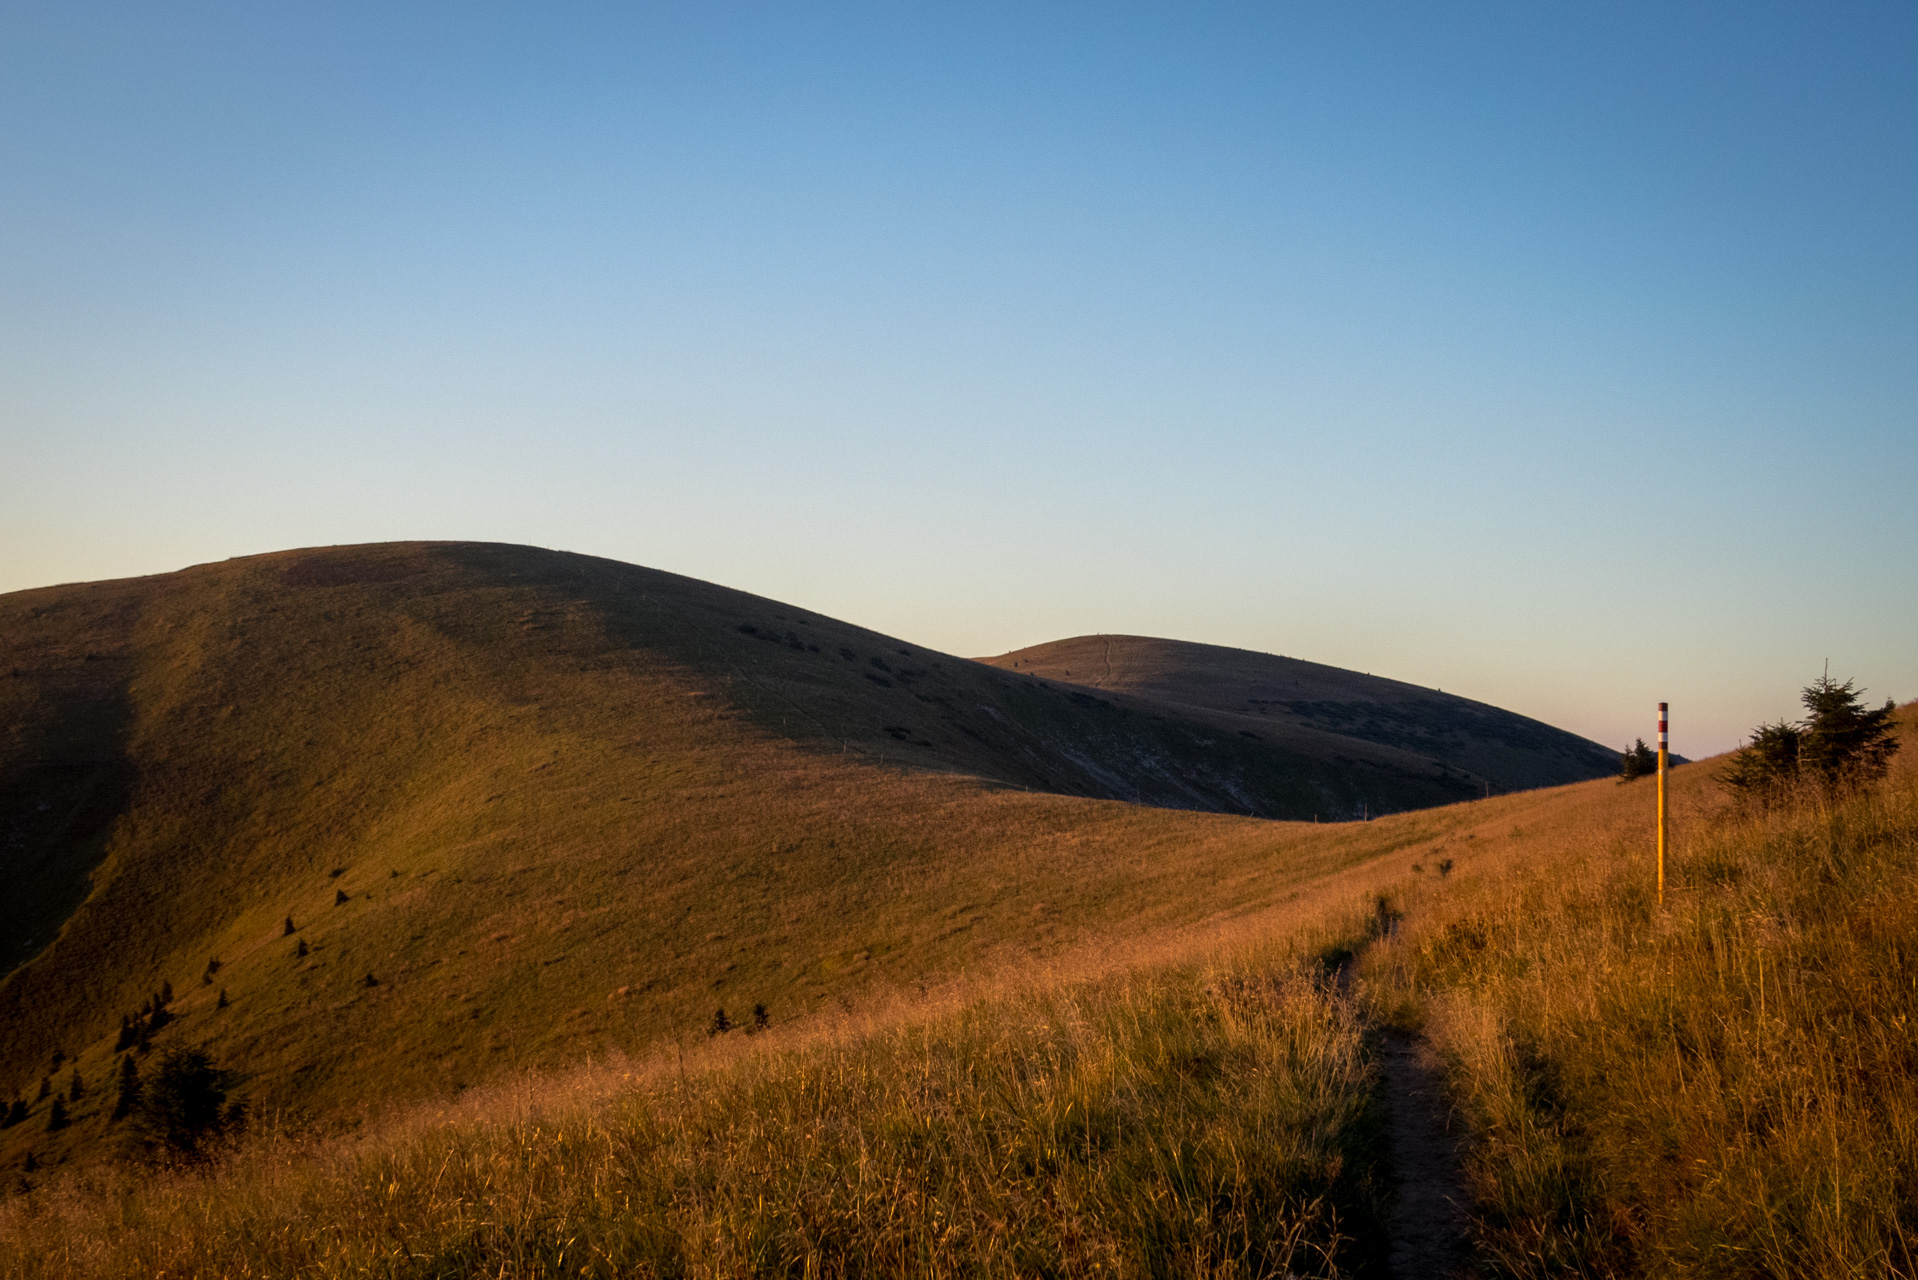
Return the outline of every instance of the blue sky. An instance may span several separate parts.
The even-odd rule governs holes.
[[[1167,635],[1297,655],[1478,696],[1621,746],[1671,700],[1677,748],[1700,755],[1783,713],[1825,660],[1882,696],[1918,692],[1918,13],[1908,6],[866,5],[93,5],[21,2],[0,14],[0,590],[157,571],[284,547],[406,538],[487,538],[587,551],[744,587],[959,653],[982,654],[1092,630]]]

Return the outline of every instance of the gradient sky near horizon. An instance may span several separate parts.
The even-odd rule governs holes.
[[[1784,714],[1826,661],[1878,697],[1918,698],[1918,11],[1909,5],[1422,5],[100,4],[14,0],[0,18],[0,590],[153,572],[281,547],[418,538],[504,540],[588,552],[712,579],[966,655],[1095,631],[1164,635],[1277,652],[1435,686],[1534,715],[1616,746],[1651,733],[1655,701],[1673,702],[1675,749],[1701,756]]]

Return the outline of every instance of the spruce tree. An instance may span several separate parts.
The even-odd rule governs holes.
[[[1802,723],[1759,724],[1747,745],[1735,753],[1719,777],[1722,784],[1736,796],[1762,804],[1790,791],[1793,784],[1808,783],[1828,793],[1845,788],[1867,785],[1883,777],[1899,745],[1892,719],[1896,708],[1890,700],[1877,710],[1865,707],[1853,681],[1835,682],[1827,674],[1802,691],[1801,701],[1810,714]]]
[[[335,906],[342,905],[349,901],[348,895],[342,890],[336,888]]]
[[[1657,765],[1657,753],[1639,737],[1633,747],[1622,753],[1620,781],[1628,781],[1655,773]]]
[[[1884,776],[1899,745],[1892,720],[1896,706],[1889,700],[1876,710],[1865,707],[1852,679],[1837,683],[1826,675],[1802,692],[1801,701],[1810,714],[1804,723],[1799,766],[1827,788],[1869,784]]]
[[[39,1085],[36,1101],[43,1100],[49,1097],[52,1089],[50,1076],[43,1075]]]
[[[134,1058],[130,1055],[122,1057],[118,1079],[118,1088],[111,1116],[112,1120],[124,1119],[138,1105],[141,1098],[142,1088]]]
[[[226,989],[222,988],[219,991],[216,1003],[216,1009],[226,1009],[230,1004]]]
[[[15,1096],[0,1116],[0,1129],[10,1128],[25,1121],[28,1115],[28,1105],[22,1097]]]
[[[297,931],[292,917],[289,915],[285,919],[282,937],[290,936]]]
[[[72,1071],[68,1092],[69,1101],[77,1101],[84,1095],[84,1083],[77,1066]]]
[[[115,1042],[113,1052],[117,1053],[122,1052],[131,1047],[135,1041],[136,1035],[131,1019],[123,1014],[121,1020],[120,1029]]]
[[[709,1036],[715,1036],[726,1033],[732,1029],[732,1024],[724,1008],[720,1007],[716,1011],[709,1023],[708,1030]]]
[[[756,1003],[753,1008],[752,1015],[752,1027],[754,1031],[764,1031],[769,1025],[769,1013],[763,1003]]]
[[[190,1157],[199,1154],[202,1142],[222,1132],[229,1114],[227,1094],[233,1082],[232,1074],[215,1067],[210,1057],[200,1049],[176,1048],[165,1054],[144,1086],[136,1114],[137,1128],[144,1139],[169,1149],[175,1155]]]
[[[45,1131],[52,1132],[67,1128],[68,1120],[64,1100],[56,1096],[53,1100],[48,1115]]]
[[[296,945],[295,958],[303,958],[307,956],[309,952],[308,945],[304,939],[299,939]]]

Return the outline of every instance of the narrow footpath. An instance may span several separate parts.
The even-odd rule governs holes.
[[[1397,1205],[1393,1220],[1389,1265],[1396,1280],[1464,1280],[1474,1274],[1467,1245],[1465,1206],[1469,1203],[1459,1161],[1458,1136],[1451,1128],[1451,1109],[1444,1090],[1442,1068],[1430,1045],[1424,1039],[1400,1032],[1386,1034],[1380,1058],[1389,1125],[1391,1154],[1397,1185]]]

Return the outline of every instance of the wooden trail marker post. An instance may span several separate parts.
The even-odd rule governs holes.
[[[1666,856],[1668,837],[1667,771],[1668,767],[1668,704],[1662,701],[1658,705],[1657,747],[1657,900],[1661,908],[1664,900]]]

